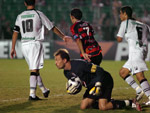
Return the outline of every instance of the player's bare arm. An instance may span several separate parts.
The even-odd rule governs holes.
[[[15,45],[16,45],[16,41],[18,37],[18,32],[13,32],[12,41],[11,56],[12,60],[14,58],[14,54],[16,57]]]
[[[71,37],[69,36],[64,35],[55,25],[52,29],[52,31],[66,42],[72,41]]]
[[[87,62],[91,62],[90,57],[92,56],[84,52],[83,46],[81,40],[79,38],[76,42],[80,50],[80,51],[82,54],[84,58],[85,59],[89,61]]]

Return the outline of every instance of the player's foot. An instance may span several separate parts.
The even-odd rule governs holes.
[[[144,104],[147,106],[150,106],[150,100]]]
[[[141,100],[144,94],[144,92],[142,91],[136,95],[136,101],[137,101]]]
[[[134,99],[132,102],[132,108],[136,109],[138,111],[142,111],[141,105]]]
[[[44,93],[43,94],[46,99],[49,95],[50,91],[50,90],[49,89]]]
[[[36,96],[34,99],[32,96],[29,96],[29,100],[32,101],[42,100],[40,98]]]

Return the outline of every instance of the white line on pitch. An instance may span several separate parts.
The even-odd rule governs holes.
[[[27,100],[27,98],[17,98],[13,99],[9,99],[5,100],[0,100],[0,102],[9,102],[12,101],[10,102],[22,100]],[[126,89],[127,90],[131,88],[129,87],[120,87],[116,88],[113,88],[113,90],[119,90],[117,89],[121,90],[124,89],[122,90]],[[59,94],[57,95],[50,95],[50,99],[52,97],[58,97],[67,95],[69,94]],[[41,96],[41,98],[42,98],[42,97]]]

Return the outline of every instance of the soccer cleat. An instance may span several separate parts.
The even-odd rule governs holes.
[[[49,89],[44,93],[43,94],[46,99],[49,95],[50,91],[50,90]]]
[[[142,111],[141,105],[134,99],[132,101],[132,108],[137,110],[138,111]]]
[[[29,100],[32,101],[42,100],[40,98],[36,96],[34,99],[32,96],[29,96]]]
[[[144,104],[147,106],[150,106],[150,100]]]
[[[142,90],[139,94],[138,92],[136,96],[136,101],[137,101],[141,100],[144,94],[144,92]]]

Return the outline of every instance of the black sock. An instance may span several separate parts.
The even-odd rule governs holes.
[[[126,105],[125,101],[117,100],[113,100],[111,101],[113,105],[113,109],[120,109],[126,107]]]

